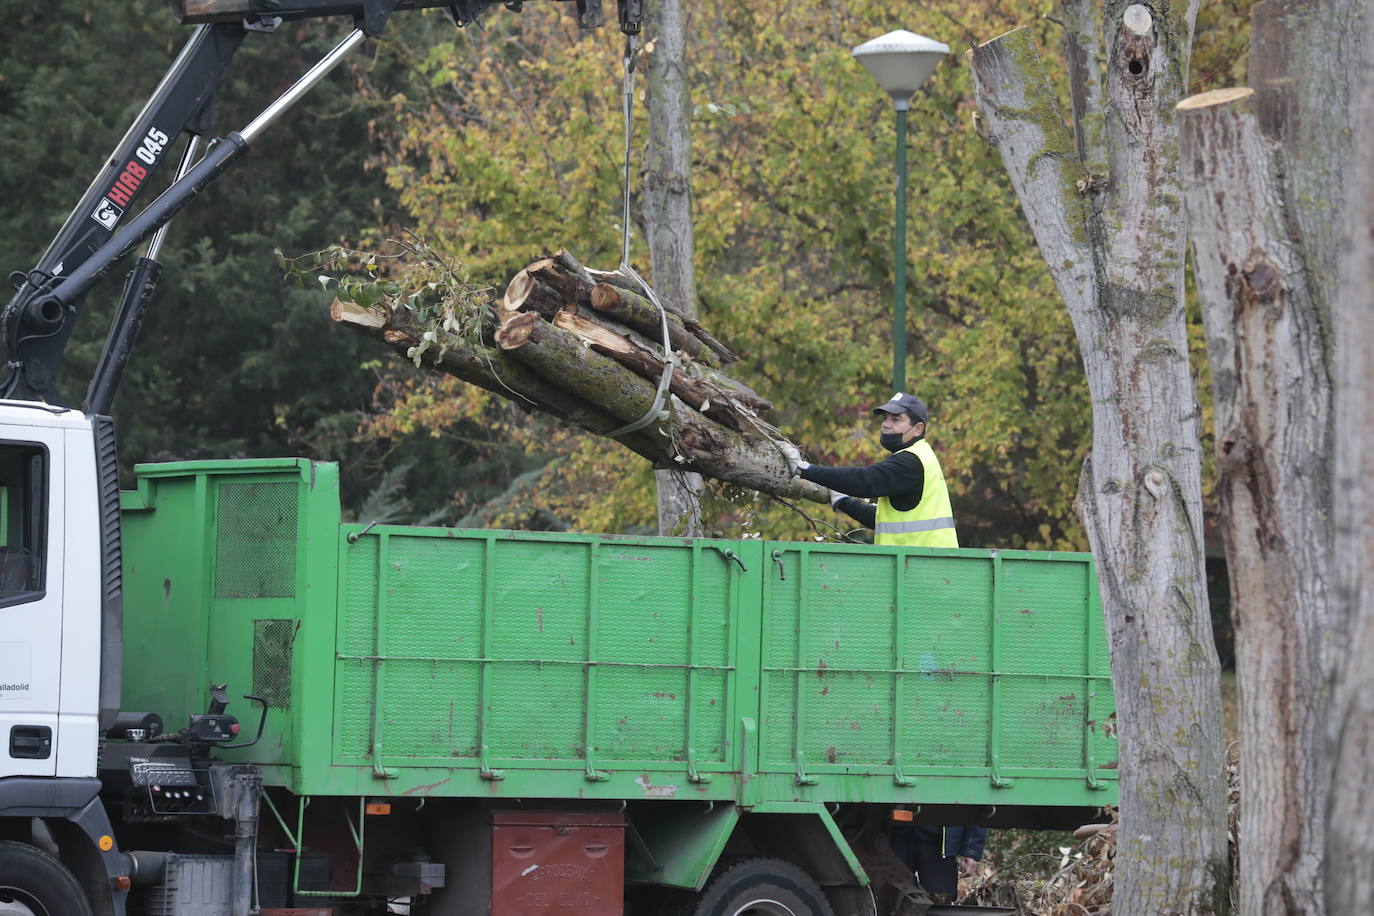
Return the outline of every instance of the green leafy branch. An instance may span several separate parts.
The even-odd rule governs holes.
[[[483,344],[483,331],[494,322],[492,286],[473,283],[463,262],[434,248],[422,237],[411,232],[404,240],[388,239],[394,251],[382,252],[353,249],[338,244],[291,258],[276,250],[278,263],[288,277],[301,287],[311,275],[326,290],[332,286],[338,299],[391,315],[403,309],[409,313],[401,324],[423,326],[419,344],[411,348],[406,355],[418,365],[426,351],[437,346],[439,358],[452,346],[478,350]]]

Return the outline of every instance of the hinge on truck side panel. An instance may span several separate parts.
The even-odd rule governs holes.
[[[797,785],[806,786],[818,785],[818,777],[812,776],[805,772],[801,751],[798,747],[795,758],[796,769],[795,780]]]
[[[590,745],[587,745],[585,751],[586,768],[585,773],[585,780],[595,782],[607,781],[610,778],[607,772],[596,769],[592,753],[593,749]]]
[[[900,787],[911,787],[916,785],[916,779],[903,775],[901,755],[894,755],[894,763],[893,774],[894,784]]]
[[[504,779],[504,771],[491,768],[489,761],[489,749],[486,744],[482,744],[480,748],[479,763],[479,771],[481,780],[496,781]]]
[[[688,778],[690,783],[697,784],[707,784],[711,782],[711,776],[700,772],[697,767],[695,760],[696,754],[694,747],[689,746],[687,750]]]
[[[374,739],[372,749],[373,774],[374,778],[383,779],[391,779],[396,778],[400,775],[397,770],[393,768],[388,768],[382,765],[383,753],[382,745],[380,739]]]

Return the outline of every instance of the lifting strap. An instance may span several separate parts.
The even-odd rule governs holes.
[[[664,368],[658,384],[654,401],[647,412],[639,419],[608,433],[608,437],[614,438],[643,428],[655,420],[663,408],[675,366],[675,355],[671,345],[666,311],[655,292],[630,265],[630,232],[631,172],[634,72],[639,53],[638,34],[628,34],[626,40],[623,74],[623,108],[625,147],[624,152],[622,230],[622,257],[617,273],[642,288],[647,298],[658,310],[661,321]]]

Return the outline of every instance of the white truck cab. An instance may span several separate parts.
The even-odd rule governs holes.
[[[36,402],[0,401],[0,729],[6,753],[0,759],[0,776],[95,777],[100,729],[102,608],[106,566],[119,557],[104,557],[96,448],[93,421],[81,413]],[[110,708],[117,706],[117,697],[110,697]]]

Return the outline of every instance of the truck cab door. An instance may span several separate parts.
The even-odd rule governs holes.
[[[0,423],[0,777],[20,775],[51,776],[56,774],[63,621],[64,438],[62,428]]]

